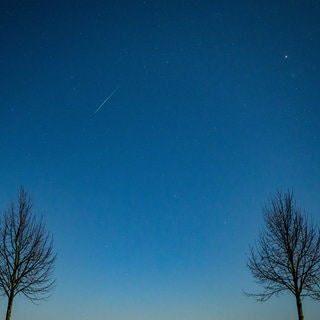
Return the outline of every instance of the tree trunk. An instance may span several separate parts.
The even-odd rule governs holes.
[[[300,294],[298,295],[296,295],[296,302],[298,314],[299,320],[304,320],[304,317],[303,312],[301,299]]]
[[[13,299],[14,297],[13,293],[10,293],[10,296],[8,298],[8,302],[6,316],[6,320],[10,320],[11,316],[12,307],[13,303]]]

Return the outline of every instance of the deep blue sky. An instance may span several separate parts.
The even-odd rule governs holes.
[[[45,212],[47,228],[53,232],[58,256],[56,272],[57,286],[48,302],[35,306],[20,298],[15,301],[12,319],[145,320],[210,320],[291,319],[297,317],[293,298],[285,295],[261,305],[243,296],[242,291],[257,288],[246,267],[248,246],[254,242],[262,225],[261,207],[269,196],[278,189],[292,189],[299,203],[318,220],[320,204],[320,104],[320,6],[319,1],[88,1],[6,1],[0,4],[0,206],[3,211],[22,184],[32,195],[35,212]],[[306,300],[305,315],[310,320],[318,319],[320,305]],[[117,88],[116,92],[95,115],[95,109]],[[1,313],[6,303],[2,298]]]

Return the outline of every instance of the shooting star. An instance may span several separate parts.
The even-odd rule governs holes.
[[[117,88],[113,90],[109,96],[105,99],[95,111],[94,114],[95,114],[101,109],[103,105],[109,101],[118,89],[118,86]]]

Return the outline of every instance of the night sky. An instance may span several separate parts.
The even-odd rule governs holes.
[[[36,306],[21,297],[15,300],[12,319],[37,320],[165,320],[270,320],[296,319],[294,296],[284,295],[262,304],[244,296],[243,290],[258,290],[246,266],[250,243],[254,243],[263,225],[261,208],[270,195],[280,189],[293,191],[299,204],[318,221],[320,216],[320,1],[173,1],[124,1],[21,1],[3,0],[0,7],[0,207],[2,212],[15,197],[21,184],[33,198],[35,214],[44,214],[47,228],[54,234],[54,243],[58,256],[56,267],[57,284],[49,300]],[[320,312],[320,304],[306,299],[304,303],[306,320],[317,320]],[[6,298],[0,298],[0,316],[5,314]]]

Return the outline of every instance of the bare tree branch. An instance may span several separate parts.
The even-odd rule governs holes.
[[[45,226],[43,220],[37,221],[35,217],[32,213],[32,205],[31,200],[27,192],[20,188],[17,208],[12,203],[1,219],[0,230],[0,290],[8,299],[8,303],[6,316],[6,320],[10,320],[13,301],[14,297],[18,294],[22,294],[33,302],[47,298],[55,282],[53,275],[56,255],[53,251],[53,242],[52,235],[45,230]]]
[[[299,320],[303,320],[303,314],[301,297],[309,297],[316,300],[320,300],[320,233],[319,228],[311,221],[304,216],[294,200],[292,192],[283,193],[279,192],[271,198],[263,210],[264,215],[265,229],[260,233],[259,241],[255,246],[250,248],[250,253],[247,265],[253,276],[256,282],[262,286],[263,291],[259,293],[244,293],[260,301],[265,301],[275,295],[288,291],[295,295]]]

